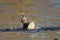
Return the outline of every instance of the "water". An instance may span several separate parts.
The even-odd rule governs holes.
[[[30,33],[18,32],[0,32],[0,39],[2,40],[6,39],[4,40],[9,40],[7,39],[12,40],[29,40],[27,39],[31,40],[35,40],[33,39],[38,40],[52,40],[59,36],[60,36],[60,35],[56,34],[57,33],[50,31],[51,32],[46,31],[48,32],[44,32],[34,33]],[[56,37],[56,35],[57,35],[57,36]]]
[[[49,0],[48,1],[46,0],[45,2],[44,0],[38,0],[38,1],[34,0],[31,2],[31,3],[29,3],[30,4],[30,6],[29,5],[23,7],[23,10],[27,12],[28,11],[27,16],[28,16],[28,18],[30,18],[30,20],[32,20],[35,21],[36,24],[38,25],[38,24],[40,24],[40,26],[55,26],[55,25],[58,25],[58,28],[60,25],[59,25],[60,23],[59,22],[60,22],[60,14],[59,13],[60,13],[60,11],[59,11],[60,9],[59,9],[60,7],[59,7],[60,3],[59,3],[60,1],[59,0],[57,1],[57,0],[51,0],[49,1]],[[22,24],[19,22],[20,21],[20,17],[18,18],[18,16],[20,16],[22,13],[20,13],[20,11],[22,7],[20,8],[19,6],[16,6],[17,2],[10,3],[10,2],[9,3],[8,2],[5,2],[3,1],[4,3],[2,3],[0,5],[1,9],[0,9],[1,19],[0,22],[5,23],[8,25],[8,23],[11,24],[14,26],[14,24],[12,22],[15,22],[18,23],[20,25]],[[53,7],[49,7],[50,5],[53,5]],[[16,24],[16,26],[19,26]],[[4,20],[1,20],[4,19]],[[34,2],[32,3],[32,2]],[[5,21],[3,22],[3,21]],[[7,21],[9,21],[7,22]],[[21,6],[21,5],[20,5]],[[48,7],[47,6],[48,6]],[[18,22],[17,22],[18,21]],[[1,25],[2,26],[2,25]],[[3,27],[4,27],[4,26]]]
[[[27,17],[31,19],[30,20],[36,21],[35,22],[37,27],[60,27],[60,0],[32,0],[34,1],[29,4],[22,4],[22,6],[18,0],[15,2],[15,0],[10,0],[12,1],[7,0],[3,1],[5,0],[1,0],[0,5],[0,28],[8,28],[6,27],[11,28],[15,27],[13,28],[17,27],[21,27],[22,25],[20,21],[20,17],[22,16],[20,16],[22,13],[20,13],[22,7],[23,8],[23,12],[25,12],[25,15],[29,16]],[[20,31],[18,32],[0,32],[0,40],[55,40],[53,39],[58,38],[60,40],[60,31],[45,31],[47,32],[41,31],[42,32],[30,31],[31,32],[27,31]],[[14,1],[13,2],[13,3],[10,2]],[[29,0],[29,2],[30,2],[30,1]],[[20,9],[20,7],[21,7],[21,8]],[[18,17],[19,16],[19,19]]]

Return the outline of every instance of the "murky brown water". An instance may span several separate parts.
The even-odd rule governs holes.
[[[20,0],[0,0],[0,28],[7,28],[8,27],[8,28],[13,28],[13,27],[21,27],[22,25],[20,21],[20,17],[22,14],[25,14],[28,18],[30,18],[30,21],[34,21],[36,23],[36,27],[40,26],[39,27],[60,27],[60,0],[33,0],[33,1],[32,0],[22,0],[21,2]],[[42,33],[41,32],[40,33],[21,33],[21,32],[0,32],[0,40],[53,40],[54,38],[58,38],[60,40],[60,33],[59,33],[60,31],[58,32],[56,31],[56,32],[55,31],[53,32],[52,31],[48,31],[48,32],[42,32]],[[21,12],[22,11],[22,12]],[[22,12],[23,12],[23,13]],[[56,32],[57,32],[57,33]]]
[[[44,32],[34,33],[30,33],[18,32],[0,32],[0,40],[54,40],[56,38],[60,40],[60,31],[52,31],[54,32],[50,31],[46,31],[48,32]]]
[[[21,21],[20,23],[20,18],[22,14],[24,14],[31,20],[29,21],[34,21],[37,25],[38,26],[42,26],[43,27],[47,26],[51,27],[49,26],[54,27],[55,26],[56,28],[57,26],[60,27],[60,0],[56,1],[57,0],[35,0],[31,1],[33,0],[27,0],[29,1],[25,0],[26,1],[22,0],[23,1],[15,0],[11,1],[13,0],[7,0],[3,1],[5,0],[0,0],[0,26],[1,28],[10,27],[18,27],[22,26]]]

